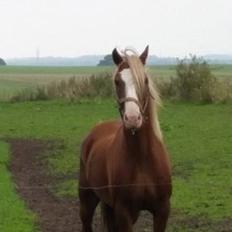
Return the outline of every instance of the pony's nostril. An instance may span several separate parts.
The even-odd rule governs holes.
[[[127,115],[125,113],[124,117],[125,121],[128,121],[129,120]]]
[[[135,115],[129,115],[129,116],[126,114],[124,114],[124,119],[127,123],[128,122],[134,123],[140,121],[142,119],[141,114]]]

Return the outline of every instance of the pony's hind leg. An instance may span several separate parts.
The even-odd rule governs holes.
[[[80,217],[82,224],[82,232],[92,232],[92,221],[95,209],[99,202],[99,200],[98,198],[92,190],[82,189],[80,187],[79,191],[80,205]]]

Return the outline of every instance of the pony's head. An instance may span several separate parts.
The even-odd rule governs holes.
[[[149,84],[149,80],[145,72],[144,66],[146,62],[148,55],[148,45],[140,56],[132,49],[126,49],[120,54],[115,47],[112,53],[113,60],[117,67],[114,76],[114,81],[117,97],[120,112],[124,125],[126,129],[136,130],[140,129],[143,124],[145,120],[145,113],[147,106],[148,108],[150,93]]]

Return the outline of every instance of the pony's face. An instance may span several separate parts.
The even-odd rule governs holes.
[[[143,103],[141,103],[136,90],[136,86],[132,72],[129,65],[127,61],[123,59],[117,51],[118,50],[114,49],[112,55],[114,61],[118,68],[114,78],[114,82],[120,111],[123,122],[126,129],[135,130],[140,129],[143,123]],[[144,65],[148,54],[148,46],[139,58],[142,64]],[[144,82],[147,82],[147,78],[145,78]]]

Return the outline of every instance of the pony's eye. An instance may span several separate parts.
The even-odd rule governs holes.
[[[115,85],[118,86],[119,86],[120,82],[117,78],[115,81]]]
[[[145,80],[145,84],[148,85],[148,78],[146,76]]]

